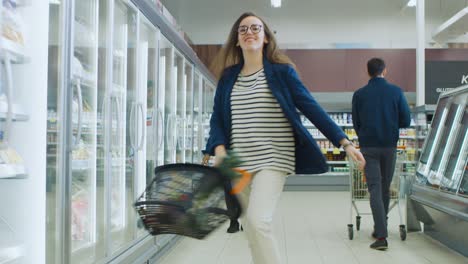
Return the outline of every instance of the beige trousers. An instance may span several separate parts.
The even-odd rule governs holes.
[[[280,264],[281,260],[278,245],[273,232],[273,216],[283,189],[286,178],[286,173],[278,171],[264,169],[266,170],[257,171],[253,176],[251,183],[240,193],[239,198],[244,212],[242,218],[242,224],[247,237],[254,264]]]

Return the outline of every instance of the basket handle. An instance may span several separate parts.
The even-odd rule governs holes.
[[[210,156],[209,154],[205,154],[202,159],[202,160],[201,164],[205,166],[208,166],[209,162]]]

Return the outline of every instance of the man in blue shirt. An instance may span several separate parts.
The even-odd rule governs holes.
[[[358,136],[362,154],[364,155],[366,162],[364,171],[367,179],[368,190],[370,194],[370,201],[374,222],[374,231],[371,235],[377,240],[369,246],[374,249],[383,250],[388,249],[387,235],[387,216],[389,208],[390,192],[390,187],[395,167],[397,142],[399,138],[399,128],[404,128],[409,127],[411,119],[410,112],[407,102],[401,88],[386,81],[384,77],[386,74],[386,69],[385,62],[379,58],[372,58],[367,63],[367,68],[370,79],[367,85],[361,88],[354,93],[352,101],[352,108],[353,126]]]

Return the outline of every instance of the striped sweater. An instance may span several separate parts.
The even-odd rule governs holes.
[[[250,172],[254,172],[264,169],[269,169],[281,171],[293,174],[295,166],[295,144],[292,126],[286,118],[278,102],[269,89],[263,69],[259,71],[246,76],[239,75],[232,91],[231,98],[232,120],[231,143],[231,147],[239,156],[243,162],[242,168]]]

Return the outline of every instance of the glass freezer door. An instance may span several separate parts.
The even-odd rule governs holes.
[[[137,170],[137,187],[135,195],[135,200],[143,193],[148,183],[152,180],[154,173],[154,169],[156,162],[155,126],[154,126],[156,115],[153,115],[156,109],[155,100],[155,86],[156,76],[157,48],[157,38],[158,32],[144,17],[140,15],[139,27],[138,50],[138,94],[137,123],[136,143],[138,157],[137,160],[138,165]],[[137,233],[137,237],[141,237],[148,234],[144,228],[140,228]],[[139,131],[139,128],[143,128],[145,131]]]
[[[203,154],[202,156],[201,150],[205,148],[205,146],[202,146],[202,133],[203,129],[202,124],[202,88],[201,90],[202,84],[202,79],[199,72],[196,70],[194,71],[193,92],[193,134],[194,138],[193,145],[193,153],[194,151],[193,162],[196,163],[201,163]]]
[[[72,127],[73,135],[71,162],[72,171],[71,180],[71,222],[72,254],[78,254],[77,251],[92,247],[96,240],[96,171],[97,131],[97,107],[98,39],[98,1],[88,0],[84,1],[75,1],[73,24],[72,48],[73,52],[71,60],[71,85],[70,89],[73,93],[72,108]],[[72,262],[77,262],[74,255],[72,255]]]
[[[113,37],[112,94],[113,102],[112,115],[111,156],[112,169],[110,174],[108,202],[110,207],[110,215],[107,226],[110,230],[109,250],[111,255],[133,239],[134,228],[131,224],[135,216],[133,208],[134,196],[135,158],[135,128],[137,105],[137,81],[136,71],[137,45],[137,11],[125,1],[115,1],[114,10]]]
[[[212,110],[213,112],[214,94],[214,86],[210,82],[205,79],[203,79],[203,112],[202,116],[203,128],[202,137],[203,141],[202,142],[202,147],[204,148],[208,139],[210,128],[210,124],[209,124],[211,116]]]
[[[185,76],[184,78],[185,82],[186,92],[185,120],[185,124],[184,128],[185,132],[185,143],[184,147],[185,153],[185,162],[192,163],[198,163],[201,161],[193,161],[193,141],[194,137],[193,128],[193,103],[194,99],[193,88],[193,66],[186,60],[185,67]]]
[[[464,114],[461,121],[459,130],[458,132],[448,159],[447,167],[444,174],[446,178],[442,181],[441,186],[441,190],[447,191],[455,193],[457,191],[463,176],[463,171],[465,167],[466,162],[468,158],[468,108],[465,104]]]
[[[177,104],[176,99],[176,84],[177,69],[174,65],[174,49],[171,43],[166,38],[162,37],[160,44],[160,69],[159,73],[160,79],[160,91],[164,93],[164,98],[161,99],[160,109],[162,110],[164,122],[164,127],[163,131],[164,137],[164,152],[163,159],[165,164],[175,163],[175,152],[177,136],[176,131],[176,108]],[[162,93],[159,95],[162,97]]]
[[[176,94],[175,93],[177,103],[176,108],[175,130],[176,136],[176,140],[175,144],[176,148],[176,163],[185,163],[185,139],[186,110],[186,91],[187,77],[185,71],[185,60],[183,56],[176,51],[174,59],[174,68],[176,72],[175,78]]]
[[[434,119],[431,124],[431,128],[428,136],[423,147],[423,148],[416,174],[416,182],[425,185],[427,182],[428,172],[435,153],[433,150],[436,148],[440,138],[439,126],[444,124],[447,114],[448,110],[446,108],[447,103],[448,105],[449,97],[440,98],[440,99],[437,105],[437,108],[434,115]]]
[[[60,121],[64,120],[63,111],[60,107],[61,87],[62,66],[61,59],[62,53],[64,52],[63,41],[64,35],[59,33],[63,31],[60,21],[64,20],[64,8],[61,4],[49,4],[49,36],[48,59],[48,89],[47,94],[48,98],[47,105],[48,110],[47,123],[47,137],[46,192],[46,263],[50,263],[54,264],[58,263],[64,254],[61,249],[62,245],[60,237],[60,222],[59,217],[62,213],[59,205],[61,199],[60,195],[63,177],[58,177],[61,173],[63,161],[60,159],[59,154],[63,148],[62,135],[64,123]]]
[[[464,108],[464,100],[460,101],[454,100],[448,106],[448,110],[446,120],[440,127],[441,131],[441,135],[440,138],[445,141],[445,144],[439,143],[436,148],[433,148],[435,153],[433,161],[430,166],[429,174],[427,178],[430,185],[437,188],[440,187],[442,181],[444,177],[445,167],[448,154],[452,149],[452,146],[454,138],[459,129],[460,119],[462,116]]]
[[[154,175],[154,168],[156,167],[157,135],[156,125],[157,123],[157,109],[156,105],[157,91],[157,55],[158,51],[157,42],[158,30],[141,16],[140,25],[139,45],[140,53],[139,60],[141,65],[139,69],[140,73],[140,94],[141,98],[146,98],[146,118],[145,116],[146,142],[145,147],[146,151],[145,160],[146,160],[144,165],[146,168],[143,179],[140,179],[139,188],[137,192],[137,196],[141,195],[147,185],[152,179]]]

